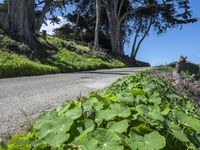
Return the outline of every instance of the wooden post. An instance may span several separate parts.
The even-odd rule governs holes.
[[[46,30],[42,30],[42,37],[46,39],[47,33],[47,31]]]
[[[183,68],[183,67],[187,60],[187,59],[186,55],[184,58],[184,56],[180,56],[179,62],[178,60],[176,64],[176,65],[173,71],[173,77],[174,77],[176,81],[175,80],[176,84],[181,83],[181,78],[180,74]]]
[[[187,56],[183,57],[185,56],[180,56],[179,62],[178,60],[175,67],[175,68],[173,72],[174,75],[180,75],[181,72],[183,68],[183,66],[186,62],[187,60]]]

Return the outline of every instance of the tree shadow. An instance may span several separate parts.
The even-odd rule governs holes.
[[[84,73],[93,74],[104,74],[117,75],[128,75],[131,73],[129,72],[123,72],[113,71],[107,72],[109,71],[84,71],[82,72],[78,72],[81,74],[86,74]]]

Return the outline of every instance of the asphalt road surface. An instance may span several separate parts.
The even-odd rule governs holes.
[[[29,119],[32,121],[36,118],[43,112],[47,111],[60,105],[67,99],[74,100],[81,95],[86,96],[89,92],[93,91],[97,91],[109,86],[119,78],[130,73],[140,71],[146,70],[148,68],[124,68],[122,69],[101,70],[93,71],[88,71],[75,73],[50,75],[38,76],[24,77],[16,78],[0,79],[0,137],[8,138],[8,135],[12,135],[19,132],[27,123],[27,119],[21,110],[27,113]]]

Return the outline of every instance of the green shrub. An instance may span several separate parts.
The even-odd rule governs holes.
[[[195,74],[199,74],[200,70],[200,69],[199,65],[189,62],[186,62],[183,67],[183,70],[181,71],[186,72],[190,75]],[[172,63],[168,65],[174,68],[175,68],[176,64],[176,62]]]
[[[20,44],[18,48],[19,48],[20,53],[24,54],[31,53],[32,53],[32,50],[28,47],[30,46],[28,46],[23,43],[21,44]]]
[[[39,150],[54,149],[65,150],[67,149],[100,150],[104,149],[109,150],[117,149],[115,150],[153,150],[165,149],[168,150],[182,150],[191,149],[195,150],[200,148],[200,115],[192,102],[186,97],[177,93],[171,85],[159,78],[155,78],[153,79],[144,77],[146,73],[134,74],[123,78],[119,80],[110,87],[99,93],[92,93],[87,97],[81,98],[77,101],[70,101],[66,103],[58,108],[43,114],[37,119],[31,132],[26,135],[18,135],[13,137],[8,145],[2,144],[7,149],[41,149]]]
[[[141,61],[136,61],[137,66],[140,67],[150,67],[151,66],[150,63],[145,62]]]
[[[125,65],[123,63],[113,59],[111,62],[106,62],[99,58],[90,58],[80,55],[79,55],[76,53],[63,48],[64,49],[59,49],[56,53],[56,54],[51,57],[47,58],[44,62],[46,64],[57,67],[58,68],[63,72],[82,71],[86,70],[103,69],[110,68],[125,67]]]
[[[13,54],[5,52],[0,52],[0,78],[7,77],[28,76],[26,75],[38,75],[54,73],[60,72],[58,68],[45,65],[41,64],[37,62],[34,62],[30,60],[24,56],[20,56],[16,54]]]
[[[0,29],[0,33],[2,40],[0,40],[0,44],[1,48],[0,51],[5,52],[1,54],[1,58],[5,57],[9,55],[10,59],[4,59],[4,61],[0,63],[1,73],[1,77],[10,77],[28,75],[36,75],[61,72],[64,73],[69,72],[89,70],[99,69],[114,68],[125,67],[125,64],[112,58],[106,59],[108,56],[106,54],[94,51],[93,51],[87,47],[71,42],[66,41],[58,38],[49,38],[45,39],[37,38],[41,45],[41,52],[45,54],[44,59],[42,59],[40,63],[29,60],[33,58],[33,51],[25,44],[13,40],[8,36]],[[20,55],[11,54],[9,53],[13,52]],[[22,54],[26,56],[18,56],[22,55]],[[82,51],[84,54],[83,56]]]

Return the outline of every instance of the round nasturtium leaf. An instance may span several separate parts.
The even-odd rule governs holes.
[[[70,134],[62,133],[55,133],[54,132],[47,134],[47,135],[44,139],[44,141],[50,145],[54,145],[57,146],[64,143],[65,142],[70,138]]]
[[[129,137],[131,138],[126,138],[125,141],[128,146],[133,150],[159,150],[165,147],[166,143],[165,138],[162,136],[156,131],[149,134],[145,134],[144,136],[142,136],[135,134],[133,134]]]
[[[108,109],[104,110],[101,110],[96,113],[95,121],[99,126],[101,124],[103,120],[104,120],[108,121],[113,119],[116,115],[112,110]]]
[[[121,138],[115,133],[111,131],[104,129],[100,129],[100,128],[96,130],[95,131],[90,133],[80,140],[74,142],[73,144],[75,144],[81,147],[83,147],[83,149],[92,150],[122,150],[124,149],[122,145]]]
[[[53,129],[52,127],[53,132],[61,132],[65,133],[65,132],[69,131],[69,130],[73,123],[74,122],[73,119],[69,118],[71,117],[65,116],[63,116],[58,118],[52,123]]]
[[[55,119],[57,118],[57,113],[54,109],[53,111],[47,112],[37,118],[36,123],[37,124],[33,127],[37,128],[35,129],[39,128],[44,124],[51,122]]]
[[[82,116],[82,111],[81,107],[77,106],[69,110],[65,113],[65,115],[73,119],[74,120],[75,120]]]
[[[136,110],[141,116],[145,116],[151,119],[155,120],[164,121],[164,117],[162,115],[160,111],[160,108],[156,106],[150,106],[142,105],[138,105],[137,107],[136,105]]]
[[[152,97],[148,100],[151,102],[155,104],[155,105],[159,105],[162,101],[161,97]]]
[[[123,104],[119,104],[118,103],[111,105],[111,109],[115,115],[116,116],[120,117],[125,118],[129,117],[131,115],[131,111],[130,111],[129,107]]]
[[[188,115],[181,111],[174,110],[173,113],[177,121],[182,124],[193,129],[198,133],[200,134],[200,121],[193,117]]]
[[[44,137],[48,134],[53,132],[56,133],[65,133],[69,130],[73,123],[73,120],[67,116],[61,116],[57,118],[53,121],[48,123],[43,124],[39,129],[38,127],[38,138],[40,139]]]
[[[113,121],[109,122],[108,125],[108,129],[112,131],[114,131],[118,133],[128,132],[127,131],[129,125],[128,124],[128,120],[123,120],[118,122]]]
[[[88,119],[84,120],[84,125],[86,129],[89,128],[93,128],[94,130],[95,125],[93,120],[91,119]]]
[[[182,128],[178,126],[175,122],[169,121],[167,119],[166,123],[169,129],[171,134],[178,139],[183,142],[189,142],[189,139],[188,139],[186,134],[184,133],[183,129],[180,129]]]
[[[84,112],[91,111],[92,109],[96,109],[94,110],[98,111],[100,110],[103,109],[104,103],[103,102],[98,100],[97,98],[93,97],[92,98],[84,102],[83,103],[82,105]]]
[[[58,113],[58,116],[62,115],[67,111],[68,111],[71,105],[71,103],[67,102],[69,103],[67,103],[63,106],[61,106],[56,109]]]

